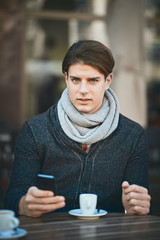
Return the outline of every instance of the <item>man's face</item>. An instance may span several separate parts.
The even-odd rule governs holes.
[[[76,108],[79,111],[85,113],[91,114],[99,110],[102,105],[105,90],[108,89],[109,86],[111,82],[112,76],[111,74],[108,75],[106,79],[105,78],[103,74],[98,71],[99,70],[89,65],[81,64],[82,63],[78,63],[70,66],[68,72],[68,76],[66,72],[65,74],[65,78],[66,82],[69,92],[69,96],[72,103]]]

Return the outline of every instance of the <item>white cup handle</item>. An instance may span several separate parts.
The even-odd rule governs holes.
[[[15,217],[13,217],[12,220],[12,228],[16,228],[19,224],[19,219]]]

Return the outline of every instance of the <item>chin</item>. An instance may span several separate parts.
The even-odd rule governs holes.
[[[90,110],[83,107],[76,107],[78,111],[84,113],[88,113],[89,111]]]
[[[91,112],[92,111],[81,109],[83,110],[78,110],[81,112],[86,114],[90,114]]]

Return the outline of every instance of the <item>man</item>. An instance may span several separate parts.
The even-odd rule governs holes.
[[[150,196],[148,193],[148,169],[147,150],[144,133],[144,129],[138,124],[120,114],[118,100],[114,92],[109,88],[112,80],[112,72],[114,65],[114,60],[111,51],[105,46],[99,42],[88,40],[77,42],[70,47],[63,61],[62,68],[67,86],[63,93],[58,103],[50,108],[47,112],[34,117],[25,122],[20,131],[16,145],[14,166],[8,191],[6,198],[6,207],[14,210],[17,214],[37,217],[52,211],[67,211],[71,209],[79,207],[79,193],[96,193],[98,196],[98,208],[104,209],[110,212],[126,212],[130,214],[134,214],[143,215],[148,214],[150,207]],[[38,173],[55,175],[57,191],[55,196],[53,192],[41,190],[36,187],[36,177]]]

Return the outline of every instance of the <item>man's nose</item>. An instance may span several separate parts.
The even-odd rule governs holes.
[[[88,91],[88,89],[87,82],[82,80],[81,82],[79,91],[82,93],[87,93]]]

